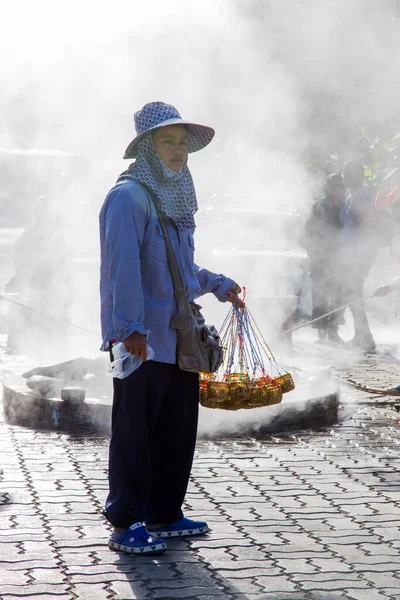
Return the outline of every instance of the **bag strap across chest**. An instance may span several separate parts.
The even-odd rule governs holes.
[[[145,185],[141,184],[147,191],[155,209],[162,230],[166,248],[168,264],[174,289],[174,296],[177,303],[178,309],[179,312],[190,313],[191,311],[188,295],[185,289],[182,277],[172,245],[171,239],[165,223],[165,219],[163,214],[158,207],[152,196],[151,192]]]

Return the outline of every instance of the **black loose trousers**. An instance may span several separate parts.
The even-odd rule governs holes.
[[[176,365],[147,361],[125,379],[114,379],[114,393],[112,415],[112,434],[109,453],[109,493],[104,514],[113,526],[125,529],[135,522],[158,523],[168,523],[182,518],[181,508],[187,488],[194,454],[197,430],[199,403],[199,378],[197,374],[183,371]]]

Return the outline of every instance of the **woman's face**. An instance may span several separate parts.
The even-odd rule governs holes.
[[[176,172],[181,171],[188,157],[187,131],[185,126],[180,124],[161,127],[155,131],[152,137],[154,146],[156,151],[164,163],[171,169]]]

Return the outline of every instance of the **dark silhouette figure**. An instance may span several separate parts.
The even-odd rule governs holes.
[[[327,178],[324,195],[315,202],[311,215],[306,224],[305,231],[306,235],[304,244],[308,252],[310,273],[312,286],[312,302],[313,310],[311,318],[315,319],[339,307],[340,303],[340,285],[338,279],[337,265],[338,257],[339,237],[342,226],[340,215],[345,196],[345,188],[342,176],[338,173],[332,173]],[[344,344],[337,332],[341,313],[335,313],[314,323],[314,327],[318,330],[318,337],[321,342],[337,344]]]

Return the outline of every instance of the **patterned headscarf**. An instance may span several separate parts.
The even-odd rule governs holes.
[[[147,133],[138,143],[136,160],[119,176],[118,181],[128,179],[136,181],[150,189],[154,200],[161,211],[173,220],[179,229],[191,229],[195,227],[194,215],[198,209],[195,190],[192,178],[186,162],[181,172],[175,172],[166,165],[159,156],[155,149],[152,138],[151,133]]]

